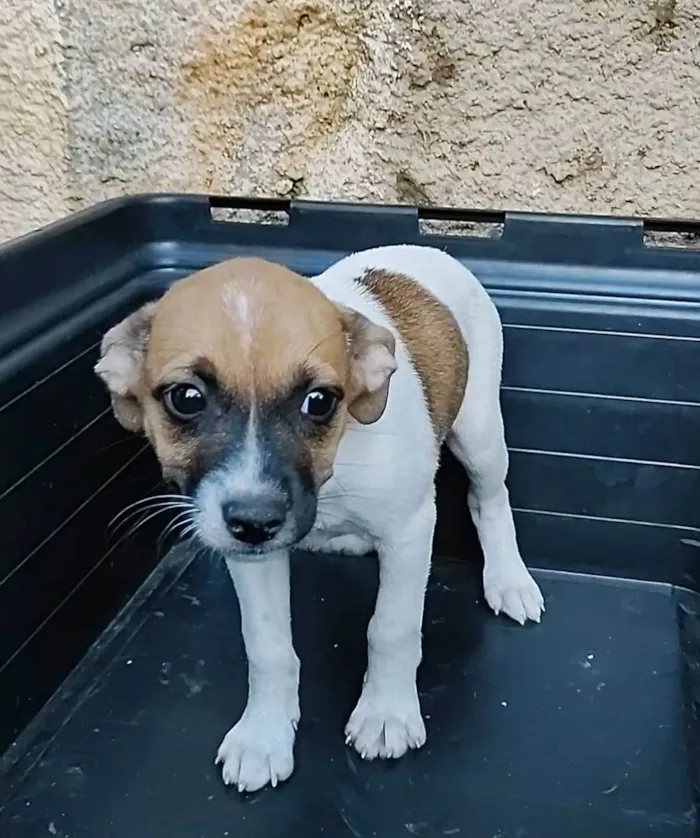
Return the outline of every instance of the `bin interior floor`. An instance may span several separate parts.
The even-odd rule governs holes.
[[[375,560],[299,554],[293,560],[294,639],[302,662],[302,720],[297,741],[295,774],[284,786],[245,797],[224,787],[213,761],[220,739],[239,715],[245,701],[246,673],[235,594],[223,564],[202,557],[188,564],[176,582],[156,592],[124,628],[109,660],[92,656],[92,685],[0,815],[0,834],[20,838],[123,838],[274,838],[308,836],[463,836],[469,838],[586,838],[693,835],[695,831],[689,687],[686,633],[691,611],[669,587],[552,573],[539,576],[548,604],[542,625],[523,628],[491,613],[482,602],[478,569],[465,563],[436,562],[428,593],[419,686],[429,737],[425,748],[393,763],[365,763],[344,744],[343,727],[359,692],[365,661],[365,632],[376,588]]]

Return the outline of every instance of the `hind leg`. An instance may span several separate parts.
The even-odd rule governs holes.
[[[448,447],[465,468],[470,480],[468,506],[477,531],[484,556],[483,578],[485,598],[496,614],[503,612],[522,625],[529,619],[539,623],[544,606],[542,594],[521,558],[517,543],[512,512],[505,482],[508,465],[508,457],[498,396],[492,394],[498,390],[498,381],[490,392],[476,395],[469,391],[447,440]]]

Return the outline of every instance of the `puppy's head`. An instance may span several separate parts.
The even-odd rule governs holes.
[[[318,489],[331,476],[336,450],[349,416],[365,424],[377,421],[385,409],[390,378],[396,367],[393,335],[360,315],[331,301],[309,281],[277,265],[254,259],[236,259],[202,271],[175,284],[160,300],[141,308],[105,334],[96,371],[109,388],[116,418],[127,430],[145,433],[157,454],[164,475],[193,499],[198,536],[207,545],[225,553],[257,555],[290,546],[305,536],[315,521]]]

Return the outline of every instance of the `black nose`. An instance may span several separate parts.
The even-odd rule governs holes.
[[[235,539],[248,545],[255,546],[270,540],[277,534],[284,524],[285,516],[285,510],[283,504],[268,500],[259,500],[251,501],[233,500],[225,503],[222,507],[222,516],[228,530]]]

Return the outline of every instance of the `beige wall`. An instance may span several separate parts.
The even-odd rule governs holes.
[[[149,190],[184,190],[434,203],[443,205],[700,216],[700,0],[383,0],[2,0],[0,18],[0,238],[19,234],[76,208],[119,194]]]

